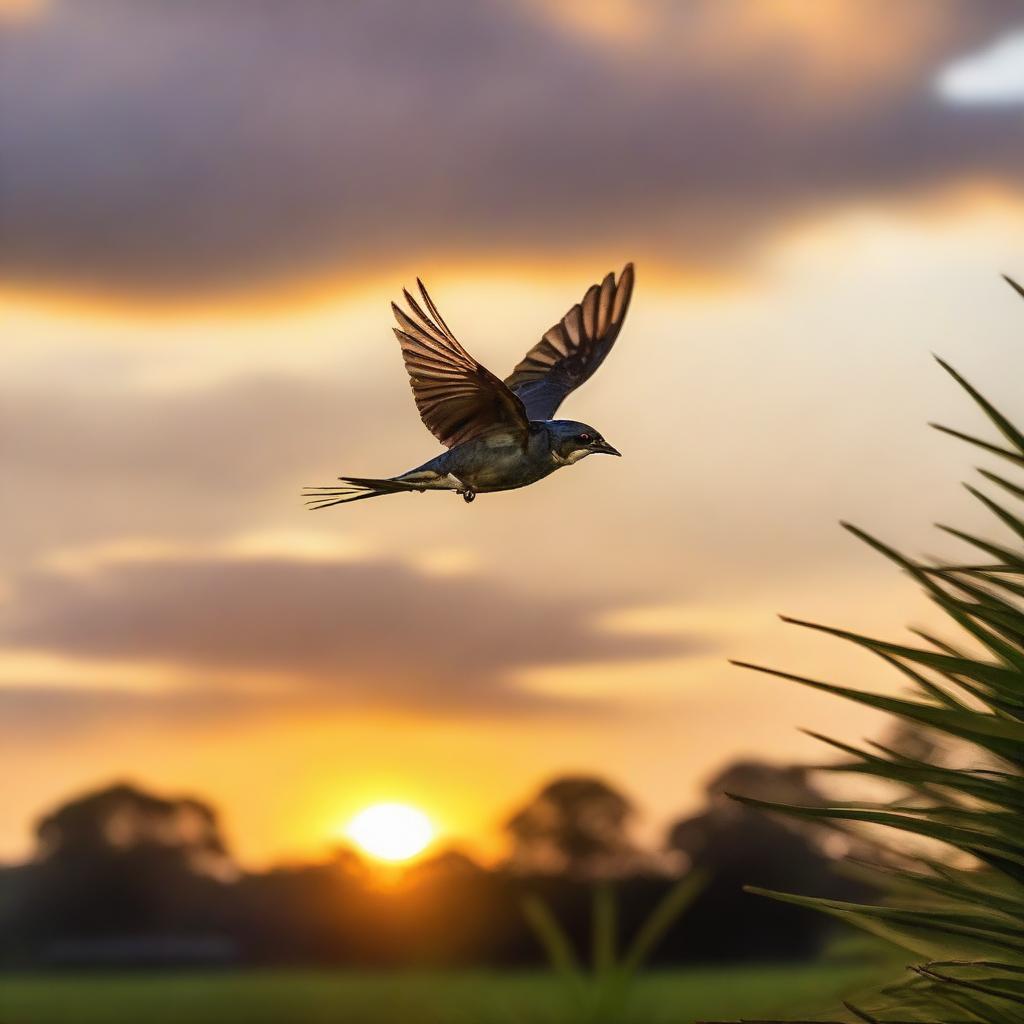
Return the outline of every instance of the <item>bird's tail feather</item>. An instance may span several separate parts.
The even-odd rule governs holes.
[[[394,493],[424,490],[423,485],[413,484],[394,479],[356,478],[341,477],[342,486],[306,487],[303,492],[307,506],[311,511],[336,505]]]

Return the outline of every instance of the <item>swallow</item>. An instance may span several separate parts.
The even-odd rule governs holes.
[[[526,487],[593,454],[621,455],[596,428],[582,422],[552,418],[566,397],[589,379],[606,358],[620,333],[630,302],[634,281],[633,265],[628,263],[617,278],[611,273],[594,286],[541,339],[503,382],[468,354],[447,325],[420,279],[416,279],[423,306],[404,289],[407,310],[392,302],[398,340],[422,422],[448,450],[414,469],[388,478],[340,477],[341,485],[305,489],[308,507],[316,509],[402,492],[453,491],[469,503],[479,494]]]

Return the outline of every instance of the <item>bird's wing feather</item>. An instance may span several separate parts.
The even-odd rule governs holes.
[[[625,266],[617,281],[611,272],[600,283],[590,286],[581,303],[577,304],[533,347],[504,382],[523,401],[530,419],[551,419],[565,397],[591,377],[610,351],[621,329],[629,304],[634,281],[634,271],[631,263]]]
[[[399,326],[396,330],[416,404],[425,425],[445,445],[450,448],[497,428],[511,429],[526,436],[528,419],[523,403],[505,384],[468,354],[449,329],[422,283],[417,280],[427,313],[407,291],[403,292],[410,313],[393,303],[392,307]]]

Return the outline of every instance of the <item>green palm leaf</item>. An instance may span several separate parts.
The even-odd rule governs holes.
[[[1024,516],[970,484],[968,490],[1009,534],[1010,541],[996,541],[945,525],[939,528],[996,560],[988,565],[923,564],[913,561],[856,527],[843,525],[917,581],[948,618],[974,642],[963,647],[917,632],[925,647],[877,639],[848,630],[784,617],[785,621],[834,636],[871,651],[909,680],[915,692],[909,698],[850,688],[745,662],[740,666],[807,686],[889,713],[955,745],[958,765],[927,763],[875,743],[863,748],[811,733],[844,756],[824,769],[868,776],[898,785],[906,796],[890,803],[836,803],[828,807],[800,807],[737,797],[748,805],[845,828],[882,827],[892,835],[925,837],[949,853],[924,856],[910,847],[894,863],[891,854],[861,867],[882,879],[889,895],[881,905],[850,903],[756,889],[749,890],[770,898],[818,910],[892,942],[924,959],[886,989],[845,1006],[833,1019],[886,1024],[901,1022],[1024,1024],[1024,601]],[[1024,468],[1024,433],[947,362],[938,363],[967,392],[1002,437],[998,444],[942,425],[933,427]],[[1014,500],[1024,499],[1024,483],[981,468],[980,475]],[[1024,288],[1006,279],[1023,298]]]

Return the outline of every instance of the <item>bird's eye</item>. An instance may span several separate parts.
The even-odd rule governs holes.
[[[587,433],[581,433],[577,438],[578,441],[582,443],[587,443],[591,440],[591,436]]]

